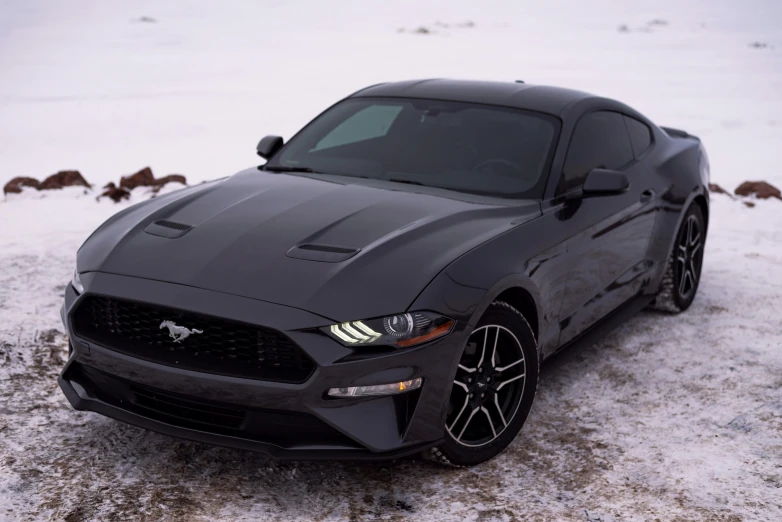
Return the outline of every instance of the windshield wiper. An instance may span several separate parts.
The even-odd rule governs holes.
[[[263,170],[274,172],[290,172],[315,173],[319,172],[309,167],[299,166],[264,166]]]
[[[425,184],[418,181],[411,180],[405,179],[390,178],[387,180],[393,182],[422,186],[426,186]]]

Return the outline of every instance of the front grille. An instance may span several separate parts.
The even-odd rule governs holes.
[[[98,296],[87,296],[74,312],[73,323],[75,334],[107,348],[136,357],[175,367],[222,375],[295,383],[304,382],[314,370],[314,364],[295,343],[282,333],[275,330],[208,316],[146,304]],[[170,328],[164,324],[167,320],[192,332],[182,337],[176,333],[177,328],[172,326],[179,340],[172,338]]]

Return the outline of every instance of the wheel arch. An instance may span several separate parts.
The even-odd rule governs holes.
[[[709,207],[708,202],[706,198],[703,194],[699,194],[694,198],[693,203],[698,204],[702,212],[704,219],[704,224],[707,231],[708,231],[709,219]],[[685,208],[689,208],[689,204],[688,206]]]

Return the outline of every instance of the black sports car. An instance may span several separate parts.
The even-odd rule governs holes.
[[[659,127],[623,103],[577,91],[526,84],[430,80],[381,84],[364,89],[330,107],[285,144],[279,136],[264,137],[256,149],[267,162],[227,178],[164,195],[119,212],[100,227],[79,250],[76,271],[61,313],[70,337],[71,353],[58,383],[73,406],[178,437],[264,452],[279,458],[390,458],[417,453],[452,466],[478,464],[501,452],[521,430],[534,399],[540,362],[564,347],[589,337],[650,304],[676,313],[690,307],[698,287],[709,213],[707,156],[698,139],[682,131]]]

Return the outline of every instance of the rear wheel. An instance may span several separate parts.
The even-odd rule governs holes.
[[[446,438],[441,444],[425,453],[425,458],[454,466],[465,466],[477,464],[493,458],[509,445],[521,429],[527,417],[535,395],[538,373],[538,362],[535,338],[531,328],[523,316],[513,307],[503,301],[495,301],[490,306],[470,336],[462,354],[453,384],[446,419]]]
[[[676,241],[660,290],[653,304],[653,308],[673,313],[678,313],[687,309],[692,303],[696,295],[701,274],[706,233],[704,218],[701,209],[697,204],[693,204],[686,213],[676,237]]]

